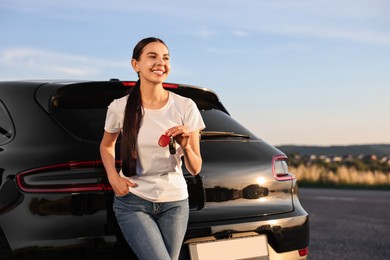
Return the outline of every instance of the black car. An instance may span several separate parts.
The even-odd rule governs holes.
[[[131,250],[123,240],[112,210],[113,194],[100,158],[99,149],[108,104],[114,99],[124,96],[135,83],[113,79],[108,81],[22,81],[0,82],[0,259],[36,259],[54,259],[109,259],[113,256],[125,259],[132,259]],[[194,100],[202,114],[206,127],[201,133],[201,151],[203,159],[202,172],[195,177],[184,170],[190,196],[190,219],[180,259],[240,259],[244,258],[265,259],[306,259],[308,253],[309,235],[309,216],[299,202],[297,181],[293,174],[289,173],[285,154],[256,136],[232,118],[215,93],[207,89],[185,85],[165,83],[164,88]]]

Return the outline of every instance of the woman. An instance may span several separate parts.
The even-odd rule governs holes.
[[[135,46],[131,62],[133,69],[137,72],[139,79],[127,96],[113,101],[108,108],[103,138],[100,147],[101,157],[107,173],[109,181],[115,193],[114,210],[119,225],[126,240],[139,259],[178,259],[187,226],[189,211],[187,186],[181,169],[182,155],[187,169],[193,176],[199,173],[202,163],[199,141],[199,131],[205,127],[199,112],[195,104],[191,99],[185,98],[164,89],[162,84],[166,79],[170,71],[170,58],[168,49],[164,42],[157,38],[150,37],[142,40]],[[115,165],[115,144],[118,137],[122,131],[121,149],[122,169],[118,174]]]

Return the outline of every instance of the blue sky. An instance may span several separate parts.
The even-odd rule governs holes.
[[[54,0],[0,0],[0,80],[35,79],[58,79],[106,80],[114,77],[123,80],[135,80],[136,76],[129,63],[134,45],[143,37],[154,36],[162,38],[170,48],[172,69],[168,81],[196,85],[214,90],[233,116],[255,134],[274,145],[290,144],[301,145],[337,145],[390,143],[390,2],[386,0],[201,0],[194,1],[82,0],[58,1]]]

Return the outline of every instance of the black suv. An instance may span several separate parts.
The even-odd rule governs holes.
[[[99,149],[108,104],[114,99],[124,96],[135,83],[130,81],[124,82],[115,79],[103,82],[55,81],[24,81],[0,82],[0,259],[31,259],[35,256],[41,259],[58,257],[62,259],[109,259],[113,256],[131,259],[131,251],[123,240],[112,211],[113,191],[109,184],[100,158]],[[201,151],[204,165],[200,174],[194,177],[184,170],[190,196],[190,219],[180,259],[218,259],[250,258],[263,259],[306,259],[308,253],[309,235],[309,224],[308,215],[299,202],[297,182],[293,174],[289,173],[285,154],[257,137],[231,117],[215,93],[209,90],[186,85],[166,83],[164,88],[195,100],[207,127],[201,133]]]

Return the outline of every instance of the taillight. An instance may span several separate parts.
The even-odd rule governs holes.
[[[295,178],[295,176],[293,174],[289,173],[289,171],[287,163],[287,157],[283,155],[276,155],[274,156],[273,157],[272,164],[272,168],[273,174],[276,180],[282,181],[285,180],[290,180]]]
[[[177,89],[179,86],[180,85],[169,83],[163,83],[163,87],[166,88]]]
[[[309,254],[309,249],[307,248],[302,249],[298,250],[299,254],[301,257],[306,256]]]
[[[163,87],[165,88],[176,89],[180,86],[177,84],[167,83],[163,83]],[[126,81],[122,82],[123,85],[129,87],[134,87],[136,83],[137,82],[131,81]]]
[[[80,161],[78,162],[70,162],[52,165],[31,169],[20,173],[16,175],[16,180],[19,187],[23,192],[48,193],[77,192],[100,191],[112,189],[108,182],[103,183],[101,179],[105,179],[106,175],[103,165],[101,161]],[[116,164],[119,165],[120,161],[117,161]]]
[[[129,87],[134,87],[136,83],[137,82],[122,82],[123,85]]]

